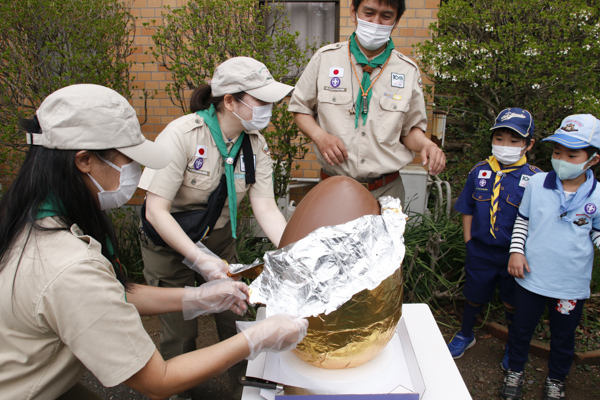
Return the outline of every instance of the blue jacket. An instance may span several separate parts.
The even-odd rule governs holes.
[[[473,216],[471,231],[471,236],[488,245],[509,248],[514,224],[521,201],[530,176],[543,171],[538,168],[527,163],[520,168],[505,175],[502,179],[495,225],[495,239],[490,232],[490,211],[495,175],[487,160],[477,163],[470,172],[463,190],[454,207],[460,213]]]

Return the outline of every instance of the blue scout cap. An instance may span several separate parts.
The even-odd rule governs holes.
[[[533,119],[529,112],[520,108],[507,108],[499,113],[496,118],[495,125],[489,130],[494,130],[500,128],[507,128],[515,131],[525,138],[533,135],[534,129],[535,127]]]
[[[559,129],[556,130],[554,134],[549,137],[541,141],[552,141],[560,144],[568,148],[575,149],[580,149],[592,146],[600,149],[600,121],[591,114],[579,114],[566,117],[562,122]]]

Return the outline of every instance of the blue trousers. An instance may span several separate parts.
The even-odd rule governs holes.
[[[548,306],[551,337],[551,347],[548,365],[549,369],[548,378],[564,381],[571,367],[574,355],[575,331],[581,319],[585,299],[572,302],[566,302],[560,299],[555,299],[539,295],[529,291],[517,284],[515,293],[516,307],[514,319],[509,334],[508,344],[509,368],[514,371],[520,372],[524,370],[524,366],[527,361],[531,339],[545,308]]]

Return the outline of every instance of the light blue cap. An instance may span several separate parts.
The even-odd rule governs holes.
[[[580,149],[592,146],[596,148],[600,148],[600,120],[590,114],[579,114],[566,117],[562,122],[559,129],[556,130],[554,134],[549,137],[541,141],[552,141],[560,144],[568,148],[575,149]]]

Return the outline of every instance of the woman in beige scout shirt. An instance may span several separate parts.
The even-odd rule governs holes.
[[[151,285],[165,287],[183,287],[225,276],[227,267],[221,258],[232,264],[238,262],[235,243],[237,207],[247,192],[257,221],[272,242],[278,244],[286,223],[274,200],[272,173],[272,162],[266,142],[258,130],[266,128],[270,121],[272,104],[283,98],[294,88],[275,81],[264,64],[247,57],[235,57],[224,62],[216,68],[210,85],[202,85],[192,95],[190,105],[192,113],[179,118],[168,125],[155,141],[170,149],[175,156],[167,167],[159,171],[145,169],[139,186],[147,191],[145,218],[160,237],[153,240],[147,231],[141,235],[142,253],[145,267],[144,272],[147,282]],[[218,187],[222,174],[226,174],[228,198],[223,208],[213,212],[220,214],[214,228],[199,246],[206,247],[219,257],[211,263],[206,260],[204,254],[173,217],[170,213],[207,208],[208,197]],[[181,313],[162,315],[161,354],[167,359],[195,349],[198,327],[196,319],[184,320]],[[235,321],[240,318],[230,311],[215,315],[220,340],[224,340],[236,334]],[[240,365],[229,371],[233,384],[246,366]],[[201,264],[196,263],[190,268],[183,264],[184,258],[193,263],[200,256]],[[254,182],[248,180],[248,169],[254,169]],[[249,141],[251,148],[244,147],[243,140]],[[241,396],[241,387],[237,386],[237,397]],[[192,397],[189,393],[179,397],[184,398]]]
[[[0,400],[43,399],[100,399],[78,381],[88,368],[106,387],[124,383],[154,399],[161,399],[194,386],[245,358],[266,350],[276,351],[293,347],[306,333],[307,321],[282,316],[262,322],[224,342],[165,362],[142,326],[140,316],[184,310],[200,313],[210,313],[230,309],[243,313],[248,286],[230,279],[214,281],[197,288],[166,289],[128,283],[122,274],[114,232],[104,210],[117,207],[128,201],[137,187],[141,171],[139,162],[154,168],[164,167],[172,157],[169,150],[144,139],[135,113],[125,98],[110,89],[95,85],[74,85],[56,91],[45,99],[28,125],[28,139],[32,144],[17,177],[0,201]]]

